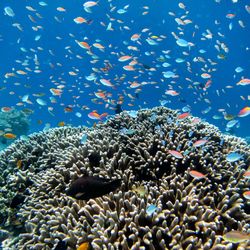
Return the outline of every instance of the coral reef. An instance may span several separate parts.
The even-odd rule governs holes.
[[[16,135],[17,136],[25,135],[28,133],[29,127],[29,122],[28,115],[24,112],[13,109],[8,112],[4,112],[0,111],[0,150],[1,150],[7,147],[12,141],[7,139],[3,136],[4,134],[5,133],[10,132]]]
[[[126,112],[126,111],[109,118],[104,124],[98,124],[95,128],[77,127],[62,127],[30,135],[28,140],[18,140],[0,154],[1,210],[1,227],[6,239],[3,244],[4,249],[55,249],[59,244],[74,250],[84,242],[89,242],[91,249],[227,249],[243,249],[250,248],[250,241],[240,244],[231,243],[221,238],[226,232],[236,230],[249,233],[250,228],[249,201],[241,195],[249,189],[249,179],[242,177],[250,163],[250,148],[243,139],[223,134],[215,127],[192,116],[188,116],[184,119],[178,119],[178,112],[162,107],[152,109]],[[97,176],[110,179],[121,179],[121,186],[116,190],[100,197],[87,200],[78,200],[66,195],[68,189],[73,182],[81,176]],[[231,151],[243,155],[236,161],[228,161],[227,156]],[[189,174],[191,170],[203,173],[207,178],[195,178]],[[201,139],[206,140],[204,145],[193,147],[194,142]],[[178,151],[183,157],[177,158],[168,151]],[[147,208],[151,205],[156,205],[156,210],[149,213]],[[146,189],[143,193],[137,192]]]

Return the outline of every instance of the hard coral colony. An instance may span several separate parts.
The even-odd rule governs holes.
[[[28,140],[18,140],[0,154],[1,181],[2,185],[1,198],[1,224],[2,232],[7,232],[2,246],[6,249],[58,249],[62,246],[66,249],[207,249],[249,249],[249,200],[242,195],[249,190],[249,179],[246,174],[250,161],[249,147],[243,139],[223,134],[215,127],[205,122],[192,122],[196,119],[190,115],[182,120],[178,120],[178,112],[162,107],[149,110],[142,110],[132,113],[124,111],[91,129],[86,127],[75,128],[66,126],[31,135]],[[96,181],[98,195],[77,199],[67,195],[80,177]],[[121,180],[119,184],[103,193],[97,186],[101,183],[111,183],[116,180]],[[243,156],[236,161],[228,161],[227,157],[230,152],[236,152]],[[193,146],[196,141],[206,138],[206,144]],[[120,133],[123,128],[132,129],[134,133]],[[16,164],[19,159],[23,161],[18,169]],[[175,157],[176,152],[180,153],[183,157]],[[81,141],[84,134],[88,139]],[[88,186],[89,195],[93,190]],[[89,181],[89,185],[93,185],[93,181]]]

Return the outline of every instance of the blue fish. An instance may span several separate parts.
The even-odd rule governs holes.
[[[83,134],[81,139],[80,142],[81,144],[85,144],[87,140],[87,136],[88,138],[87,134]]]
[[[120,134],[125,135],[131,135],[135,133],[136,131],[132,129],[122,128],[121,130],[120,128],[120,132],[119,130]]]
[[[156,206],[152,204],[151,205],[147,207],[146,212],[150,217],[156,210],[158,210],[157,206]]]
[[[232,152],[228,154],[226,158],[227,161],[230,162],[234,162],[239,160],[244,156],[240,154],[235,152]]]
[[[130,117],[135,118],[137,117],[137,111],[136,110],[132,110],[130,111],[126,111]]]

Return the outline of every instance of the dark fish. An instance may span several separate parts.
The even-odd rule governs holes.
[[[60,240],[59,241],[55,247],[54,250],[67,250],[67,245],[64,241]]]
[[[78,179],[72,183],[70,187],[66,192],[66,194],[77,199],[86,200],[92,198],[98,197],[106,194],[116,189],[121,185],[121,181],[120,179],[114,180],[97,177],[85,176]]]
[[[20,204],[24,202],[25,198],[25,196],[21,194],[16,194],[11,201],[10,206],[10,208],[15,208],[19,206]]]
[[[118,114],[122,112],[123,111],[121,105],[122,104],[117,104],[115,108],[115,113]]]
[[[145,69],[150,69],[151,67],[145,64],[142,64]]]
[[[186,100],[183,98],[179,98],[179,101],[183,103],[186,103]]]

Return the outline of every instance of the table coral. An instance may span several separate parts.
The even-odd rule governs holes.
[[[133,113],[124,111],[110,118],[103,124],[99,124],[95,128],[77,127],[62,127],[30,135],[28,140],[18,140],[0,154],[1,181],[2,185],[1,200],[1,218],[7,216],[7,220],[1,220],[1,229],[9,231],[9,236],[3,243],[5,249],[52,249],[63,242],[68,249],[75,249],[84,242],[89,242],[91,249],[217,249],[250,248],[250,242],[235,244],[226,241],[221,237],[229,231],[236,230],[249,233],[249,201],[242,196],[243,192],[249,190],[249,182],[243,175],[250,163],[250,147],[243,139],[223,134],[214,126],[191,116],[178,120],[178,112],[162,107],[142,110]],[[82,176],[96,176],[112,179],[121,179],[121,186],[115,191],[94,199],[80,200],[67,196],[66,191],[75,180]],[[25,200],[14,209],[9,207],[13,198],[18,194],[25,195]],[[237,152],[243,156],[236,162],[228,162],[225,157],[231,152]],[[193,170],[203,173],[208,178],[200,179],[194,178],[189,174]],[[182,154],[183,158],[179,159],[172,156],[168,150],[175,150]],[[193,143],[202,139],[207,140],[205,144],[196,148]],[[141,195],[135,191],[135,187],[145,187],[145,194]],[[158,208],[151,213],[147,213],[147,208],[153,204]],[[21,167],[17,168],[16,164],[18,160],[22,161]],[[123,127],[134,132],[125,134]],[[87,138],[82,144],[81,139],[85,133]]]

